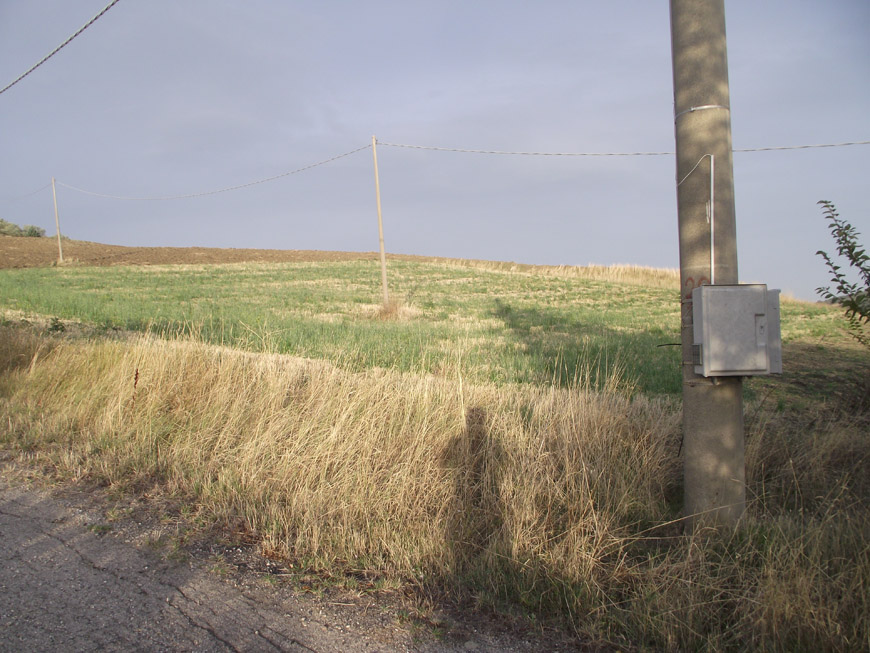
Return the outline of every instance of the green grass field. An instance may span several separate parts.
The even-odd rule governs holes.
[[[679,361],[679,319],[676,276],[671,285],[650,273],[650,285],[578,277],[570,274],[524,272],[394,260],[389,267],[390,293],[402,304],[396,319],[379,319],[380,279],[377,263],[367,261],[322,263],[173,266],[50,268],[0,271],[0,307],[65,320],[78,320],[107,329],[148,330],[158,333],[193,333],[206,342],[257,351],[267,351],[328,360],[352,370],[378,367],[409,372],[437,373],[458,363],[451,358],[461,356],[461,372],[473,380],[568,385],[579,375],[607,376],[618,367],[641,392],[672,395],[680,392]],[[836,316],[828,307],[787,301],[783,307],[783,340],[809,342],[836,336]]]
[[[62,479],[85,479],[126,492],[168,497],[201,523],[235,524],[267,550],[301,568],[358,584],[361,572],[380,583],[519,617],[531,625],[560,628],[606,650],[791,651],[870,650],[870,460],[867,353],[845,334],[840,313],[828,305],[783,301],[784,376],[746,381],[747,516],[734,531],[682,533],[678,348],[679,333],[677,276],[655,271],[542,269],[401,260],[390,262],[390,285],[399,309],[382,313],[379,268],[375,262],[116,267],[69,267],[0,271],[0,446]]]

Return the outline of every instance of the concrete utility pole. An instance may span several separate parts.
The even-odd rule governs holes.
[[[741,377],[702,378],[693,371],[693,288],[705,284],[737,284],[738,280],[729,89],[726,44],[724,0],[670,0],[677,160],[677,191],[680,251],[683,406],[684,512],[691,528],[704,524],[735,525],[745,511],[745,474],[742,384]]]
[[[55,178],[52,176],[52,187],[56,228],[59,255],[58,260],[59,264],[64,262],[62,246],[61,231],[60,233],[59,221],[58,208],[56,196],[56,187]]]
[[[373,134],[372,139],[372,146],[374,169],[374,174],[378,220],[379,242],[381,268],[383,299],[383,305],[385,309],[389,306],[389,298],[387,278],[386,260],[384,242],[383,227],[380,195],[379,178],[376,145],[376,138]]]

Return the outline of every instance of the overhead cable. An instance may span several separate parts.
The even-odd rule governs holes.
[[[1,90],[0,95],[22,80],[71,42],[75,38],[84,31],[116,4],[120,0],[113,0],[96,15],[76,32],[41,60],[20,76]]]
[[[609,156],[616,157],[620,156],[624,157],[633,156],[659,156],[663,155],[674,154],[673,152],[642,152],[620,153],[604,153],[600,152],[596,153],[584,152],[548,152],[514,151],[485,150],[452,148],[390,143],[378,141],[378,144],[394,147],[451,152],[483,154],[506,155],[545,156],[574,156],[605,157]]]
[[[628,152],[545,152],[486,150],[442,147],[392,143],[377,141],[381,145],[394,147],[435,151],[482,154],[506,155],[545,156],[603,157],[667,156],[676,154],[672,151]],[[860,145],[870,145],[870,140],[827,144],[817,144],[734,149],[731,151],[740,153],[752,152],[842,147]]]
[[[51,183],[49,183],[36,190],[20,195],[6,199],[6,201],[11,202],[16,202],[23,199],[30,197],[47,189],[51,187]]]
[[[91,191],[58,181],[57,184],[71,190],[94,196],[112,199],[134,201],[164,201],[195,198],[237,190],[264,183],[295,174],[332,162],[370,148],[370,143],[348,152],[293,170],[266,178],[228,187],[196,193],[171,196],[147,197],[136,197],[107,194]],[[436,151],[482,154],[540,156],[611,157],[656,156],[674,155],[674,152],[543,152],[483,150],[389,143],[377,141],[380,145],[403,148]],[[839,143],[735,149],[732,152],[757,152],[841,147],[861,145],[870,145],[870,140]],[[46,186],[30,194],[45,190]]]
[[[83,189],[58,181],[57,184],[69,189],[89,195],[111,199],[137,201],[162,201],[194,198],[217,194],[236,190],[268,182],[305,171],[335,161],[371,147],[370,143],[362,147],[353,150],[297,169],[262,179],[224,188],[196,193],[172,196],[154,197],[134,197],[105,194]]]
[[[378,145],[386,145],[390,147],[402,147],[414,150],[433,150],[437,152],[461,152],[469,154],[494,154],[532,156],[673,156],[676,152],[511,152],[503,150],[474,150],[450,147],[436,147],[429,145],[409,145],[402,143],[385,143],[379,140]],[[790,145],[779,147],[756,147],[731,150],[735,152],[770,152],[778,150],[804,150],[822,147],[847,147],[851,145],[870,145],[870,141],[853,141],[846,143],[826,143],[819,145]]]
[[[735,149],[734,152],[754,152],[771,151],[794,150],[820,148],[831,148],[852,146],[861,145],[870,145],[870,139],[863,141],[858,141],[838,143],[828,144],[816,144],[789,146],[752,148],[744,149]]]

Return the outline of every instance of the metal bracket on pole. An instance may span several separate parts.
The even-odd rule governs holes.
[[[723,105],[713,104],[700,106],[691,107],[676,114],[674,120],[676,121],[680,117],[686,114],[695,112],[701,110],[718,109],[722,109],[730,111],[730,107]]]

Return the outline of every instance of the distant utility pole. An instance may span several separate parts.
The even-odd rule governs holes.
[[[55,219],[59,255],[58,262],[62,264],[64,260],[63,255],[61,235],[59,224],[58,206],[57,204],[56,191],[55,178],[52,176],[52,185]]]
[[[374,174],[378,220],[379,240],[381,268],[383,295],[383,304],[385,308],[389,305],[386,262],[382,218],[377,158],[376,147],[376,138],[373,134],[372,139],[372,146],[374,166]]]
[[[683,408],[684,512],[691,528],[703,524],[734,525],[745,512],[745,472],[742,385],[741,377],[704,378],[693,372],[693,313],[692,290],[701,284],[738,284],[729,88],[726,45],[724,0],[670,0],[677,174],[677,190],[680,251]]]

